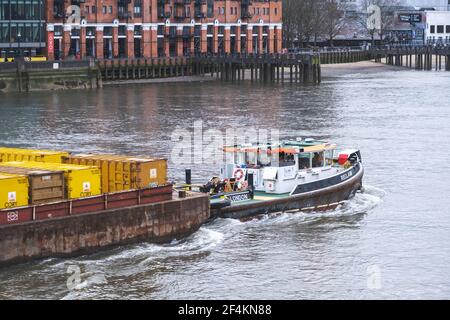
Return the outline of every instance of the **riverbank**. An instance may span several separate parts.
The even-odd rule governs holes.
[[[334,64],[327,64],[321,66],[322,78],[334,78],[344,76],[350,74],[371,74],[375,73],[384,72],[388,70],[393,71],[399,71],[403,69],[395,66],[388,65],[381,63],[377,63],[373,61],[363,61],[361,62],[350,63]]]
[[[167,83],[175,83],[180,82],[184,83],[193,82],[206,82],[215,81],[219,80],[215,77],[213,77],[206,75],[204,76],[185,76],[165,78],[141,79],[131,80],[105,81],[103,82],[103,86],[115,86],[119,85],[142,84],[146,84]]]

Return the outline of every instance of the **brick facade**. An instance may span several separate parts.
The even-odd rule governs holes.
[[[47,0],[46,14],[47,26],[47,41],[53,41],[53,52],[47,52],[48,59],[63,59],[69,57],[84,58],[90,56],[105,59],[124,57],[130,58],[168,56],[178,56],[199,53],[269,53],[280,52],[282,48],[282,0],[276,0],[106,0]],[[78,14],[70,16],[71,9]]]

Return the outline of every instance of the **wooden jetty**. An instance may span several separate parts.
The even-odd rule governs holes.
[[[450,71],[450,46],[441,47],[437,46],[396,46],[394,47],[389,47],[375,48],[369,51],[371,58],[380,63],[384,60],[386,64],[396,66],[408,67],[413,69],[429,71],[433,70],[438,71],[443,70]]]
[[[191,57],[184,57],[124,60],[106,60],[98,62],[103,81],[163,78],[190,75],[199,75],[203,76],[210,75],[224,81],[239,81],[248,80],[266,83],[275,82],[288,82],[293,83],[316,84],[321,83],[320,54],[275,54],[251,55],[234,55],[212,56],[207,55]]]

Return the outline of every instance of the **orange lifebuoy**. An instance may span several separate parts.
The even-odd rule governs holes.
[[[235,181],[239,181],[243,180],[244,176],[245,176],[243,170],[239,168],[240,169],[237,169],[234,173],[234,178],[237,180]]]

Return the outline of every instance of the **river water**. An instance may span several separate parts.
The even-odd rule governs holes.
[[[225,130],[238,128],[279,129],[282,138],[309,137],[323,138],[361,149],[366,170],[364,181],[365,191],[336,211],[318,214],[284,214],[244,223],[232,220],[219,220],[204,226],[189,238],[162,245],[142,243],[70,259],[49,259],[0,269],[0,298],[87,299],[95,298],[156,299],[212,298],[239,299],[320,299],[450,298],[450,78],[448,73],[386,68],[354,68],[347,70],[331,70],[320,86],[229,84],[211,82],[193,83],[151,84],[105,88],[98,91],[47,92],[24,95],[0,95],[0,143],[11,146],[154,155],[170,158],[170,179],[182,180],[184,167],[192,168],[196,179],[213,175],[218,167],[213,164],[180,164],[172,155],[172,132],[179,127],[189,131],[202,119],[203,129]],[[81,282],[72,281],[79,271]]]

